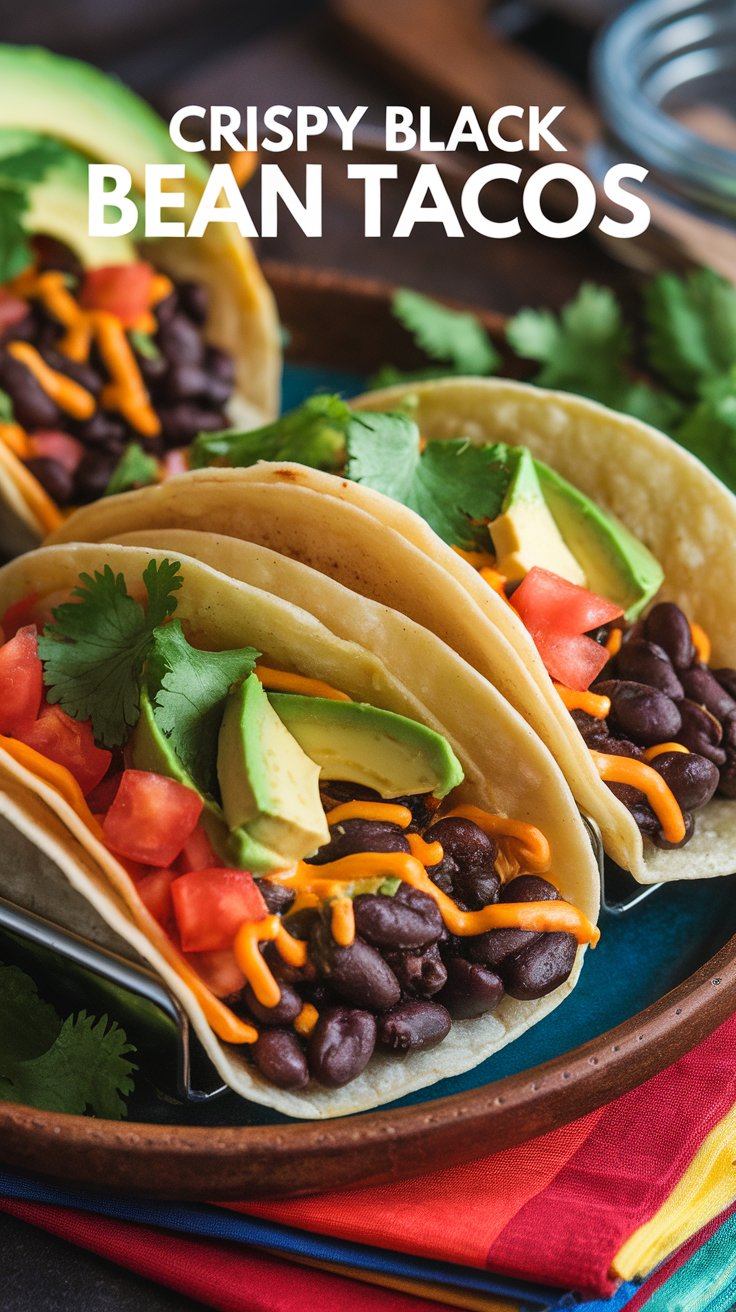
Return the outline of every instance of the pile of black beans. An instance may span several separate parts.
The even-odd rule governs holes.
[[[99,407],[89,421],[75,421],[58,407],[23,364],[8,354],[6,344],[16,339],[32,343],[50,367],[76,381],[98,398],[108,378],[102,361],[94,345],[87,363],[74,363],[57,349],[65,329],[36,301],[29,302],[27,317],[0,335],[0,387],[10,396],[14,418],[27,432],[62,431],[80,440],[86,450],[73,473],[60,462],[47,456],[32,457],[24,462],[59,507],[88,503],[103,495],[127,445],[134,441],[160,459],[168,449],[188,445],[200,431],[216,431],[229,425],[224,409],[234,387],[234,361],[230,355],[206,343],[204,333],[209,310],[208,288],[193,281],[176,285],[172,293],[153,309],[157,329],[152,337],[155,353],[143,353],[131,343],[153,407],[162,423],[159,437],[144,438],[118,413]],[[73,295],[74,281],[84,274],[72,253],[55,242],[46,242],[38,270],[59,269],[69,275]]]
[[[493,1011],[506,993],[517,999],[536,999],[554,990],[570,975],[576,955],[576,939],[570,934],[497,929],[471,938],[449,935],[433,898],[403,882],[393,894],[384,891],[354,897],[356,936],[351,946],[339,946],[332,937],[329,907],[292,914],[285,922],[291,934],[308,941],[308,965],[302,970],[286,965],[271,942],[261,949],[281,988],[281,1000],[275,1008],[263,1008],[248,986],[228,1004],[260,1026],[260,1035],[253,1047],[253,1060],[263,1076],[281,1088],[302,1089],[311,1078],[327,1088],[346,1085],[364,1070],[375,1050],[398,1058],[435,1047],[448,1035],[454,1019],[476,1018]],[[547,880],[523,874],[503,885],[495,869],[498,844],[473,822],[459,817],[448,817],[423,826],[425,841],[442,843],[443,861],[427,871],[437,885],[464,910],[477,910],[491,903],[558,899],[560,895]],[[352,819],[333,826],[330,842],[311,859],[317,865],[357,852],[409,852],[405,831],[391,823]],[[265,878],[259,885],[271,913],[288,914],[294,894]],[[309,1038],[303,1041],[292,1026],[305,1001],[314,1004],[320,1016]],[[415,817],[431,817],[433,798],[400,798],[402,805],[411,802]]]
[[[575,710],[572,715],[588,747],[601,752],[641,759],[645,748],[664,742],[677,742],[688,749],[688,753],[664,752],[648,762],[667,782],[682,810],[687,830],[680,847],[693,835],[693,813],[707,804],[716,792],[736,799],[736,669],[712,669],[698,659],[687,617],[674,602],[662,602],[624,632],[620,653],[610,660],[591,690],[611,698],[611,712],[605,721]],[[641,832],[662,848],[674,846],[663,837],[657,818],[641,792],[624,784],[611,783],[607,785],[630,811]]]

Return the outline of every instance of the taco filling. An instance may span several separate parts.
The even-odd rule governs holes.
[[[361,1074],[376,1050],[399,1058],[440,1045],[456,1020],[487,1015],[503,998],[538,999],[558,988],[572,973],[579,943],[596,942],[597,932],[582,912],[561,897],[550,869],[550,844],[535,826],[452,801],[464,772],[447,740],[414,719],[359,701],[321,680],[270,667],[253,647],[207,651],[191,618],[184,625],[175,613],[183,577],[178,562],[150,560],[131,596],[124,577],[110,569],[82,575],[70,594],[20,597],[3,615],[0,654],[0,750],[63,798],[120,871],[129,914],[192,992],[219,1039],[249,1051],[260,1076],[282,1089],[344,1086]]]
[[[709,667],[710,639],[695,620],[672,602],[655,602],[664,574],[651,552],[620,522],[524,447],[454,438],[426,443],[411,415],[411,396],[405,412],[354,412],[336,397],[316,397],[272,425],[247,433],[235,431],[199,435],[189,456],[192,467],[254,465],[259,460],[291,460],[343,476],[387,495],[418,512],[514,611],[531,635],[547,671],[587,745],[602,780],[633,817],[641,833],[663,848],[682,847],[694,834],[694,814],[716,795],[736,797],[736,670]]]

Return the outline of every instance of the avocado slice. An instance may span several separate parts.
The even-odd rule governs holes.
[[[23,127],[55,138],[66,143],[91,160],[122,164],[130,170],[134,187],[143,194],[145,188],[145,165],[152,163],[186,163],[188,176],[202,183],[207,180],[210,168],[199,154],[186,154],[173,144],[166,124],[151,107],[121,83],[86,63],[60,56],[42,48],[0,44],[0,127]]]
[[[430,792],[441,798],[459,784],[464,777],[461,765],[448,743],[442,736],[416,721],[367,704],[291,694],[272,693],[268,699],[274,711],[307,755],[317,764],[324,779],[338,779],[370,787],[386,798]]]
[[[55,238],[73,250],[86,268],[135,262],[138,258],[133,240],[126,236],[91,237],[88,232],[88,186],[87,161],[73,149],[66,149],[58,164],[49,169],[42,180],[29,186],[27,194],[28,207],[23,217],[23,226],[28,233],[42,233]],[[0,128],[0,158],[30,149],[45,139],[41,134],[19,129]]]
[[[584,570],[588,589],[619,604],[627,620],[635,619],[659,590],[664,577],[662,568],[646,547],[614,516],[604,511],[583,493],[542,462],[535,461],[535,468],[545,501],[565,542]]]
[[[329,832],[319,793],[319,767],[305,752],[274,710],[257,676],[255,672],[228,695],[218,740],[217,770],[224,815],[229,828],[277,857],[269,869],[286,866],[312,853],[329,841]]]
[[[541,566],[577,585],[585,585],[586,576],[574,554],[569,550],[546,502],[537,474],[533,457],[527,448],[510,448],[508,459],[513,471],[500,515],[489,525],[499,572],[512,581],[521,580],[535,566]]]

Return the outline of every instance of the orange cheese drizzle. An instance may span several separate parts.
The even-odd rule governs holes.
[[[350,946],[353,942],[355,937],[355,923],[353,903],[351,897],[338,897],[331,905],[331,930],[332,936],[337,944],[344,947]]]
[[[681,810],[671,790],[661,775],[649,765],[631,758],[615,756],[591,750],[591,756],[602,780],[629,785],[643,792],[659,820],[664,836],[669,842],[678,843],[685,837],[686,828]]]
[[[258,663],[255,667],[255,673],[264,687],[271,690],[289,692],[348,702],[352,700],[348,695],[340,691],[323,681],[284,671],[276,670]]]
[[[690,625],[691,635],[698,659],[704,664],[708,665],[711,655],[711,643],[708,635],[702,627],[693,621]]]
[[[259,156],[259,151],[239,151],[231,150],[228,154],[227,161],[231,169],[238,188],[242,190],[258,168]]]
[[[72,379],[50,367],[32,344],[25,341],[11,341],[7,347],[8,353],[28,370],[46,393],[61,409],[78,420],[86,420],[92,417],[96,408],[95,398],[89,391]]]
[[[597,943],[599,934],[582,912],[567,902],[496,903],[477,911],[463,911],[435,885],[420,862],[408,853],[354,853],[318,867],[311,867],[300,861],[292,871],[280,872],[269,877],[287,887],[315,886],[321,883],[349,882],[382,876],[399,878],[426,893],[437,903],[447,929],[460,936],[473,936],[496,928],[513,928],[532,929],[539,932],[569,932],[581,943]],[[318,879],[313,876],[316,869],[321,873]]]
[[[643,752],[644,759],[649,762],[662,754],[669,752],[675,752],[688,754],[689,749],[683,745],[676,742],[665,742],[651,746]]]
[[[452,546],[452,550],[475,569],[479,570],[483,568],[494,568],[495,564],[495,556],[491,553],[478,550],[466,550],[456,546]]]
[[[489,586],[494,591],[502,597],[504,601],[508,601],[504,588],[507,578],[492,567],[488,567],[484,566],[479,569],[479,575]]]
[[[610,712],[611,702],[609,697],[586,691],[575,690],[553,681],[553,685],[567,709],[572,711],[578,709],[597,719],[605,719]]]
[[[412,832],[406,836],[410,849],[411,855],[421,862],[424,867],[432,867],[442,862],[444,855],[442,844],[438,841],[428,843],[418,834]]]
[[[161,422],[152,407],[135,357],[120,320],[110,313],[94,312],[94,324],[99,350],[112,380],[103,390],[101,398],[102,405],[119,411],[130,424],[144,436],[155,437],[161,432]]]
[[[312,1032],[319,1018],[319,1014],[316,1008],[310,1003],[304,1003],[299,1013],[293,1023],[294,1029],[304,1037],[308,1037]]]
[[[333,807],[326,815],[329,827],[349,819],[362,819],[395,824],[405,829],[412,822],[412,814],[409,808],[399,804],[366,801],[357,800]]]
[[[12,453],[20,459],[28,458],[31,454],[31,446],[27,435],[24,429],[16,423],[0,423],[0,442],[4,443]]]
[[[619,627],[611,629],[605,644],[605,648],[610,657],[615,657],[621,649],[623,637],[623,631]]]
[[[461,805],[448,812],[442,817],[459,816],[471,820],[490,836],[510,839],[523,868],[529,872],[540,873],[548,870],[551,862],[551,854],[548,841],[538,828],[528,823],[488,813],[472,805]]]
[[[79,817],[95,837],[104,842],[103,831],[88,806],[80,785],[67,768],[56,763],[35,749],[16,739],[0,735],[0,747],[4,750],[21,766],[54,789]]]

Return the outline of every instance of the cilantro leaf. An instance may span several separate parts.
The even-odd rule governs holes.
[[[355,415],[348,431],[348,457],[345,476],[387,495],[416,511],[446,543],[467,549],[477,545],[488,545],[487,522],[499,514],[511,474],[504,463],[508,449],[502,444],[475,446],[465,439],[431,442],[421,454],[418,426],[407,414],[366,413]]]
[[[43,662],[48,702],[57,703],[74,719],[91,720],[95,740],[110,748],[122,744],[139,716],[139,677],[156,628],[174,611],[177,602],[171,594],[183,585],[178,562],[151,560],[142,575],[148,596],[148,610],[128,594],[123,574],[115,575],[109,566],[91,576],[85,573],[71,595],[79,600],[62,604],[53,611],[53,622],[39,639],[39,654]]]
[[[154,483],[158,475],[158,462],[154,456],[147,454],[139,443],[131,442],[125,449],[108,483],[104,495],[112,495]]]
[[[50,169],[62,163],[68,153],[68,148],[52,138],[33,135],[18,134],[17,141],[19,148],[3,153],[0,144],[0,179],[4,182],[12,182],[24,188],[42,180]],[[0,143],[5,144],[17,138],[12,132],[8,137],[0,137]]]
[[[492,373],[499,365],[499,357],[484,327],[474,315],[451,309],[422,294],[406,289],[399,289],[394,294],[392,301],[392,313],[402,324],[429,357],[446,365],[455,373],[469,375],[484,375]]]
[[[178,620],[156,630],[149,660],[149,690],[154,700],[153,711],[157,725],[170,741],[170,745],[181,763],[200,789],[213,797],[217,794],[216,767],[218,735],[226,698],[232,686],[240,683],[252,672],[259,653],[252,648],[215,652],[197,650],[189,644]]]
[[[0,282],[8,281],[23,272],[32,262],[32,254],[22,220],[28,208],[28,188],[43,178],[48,170],[65,158],[65,147],[51,139],[10,132],[5,142],[17,143],[18,148],[9,150],[3,155],[0,143]]]
[[[0,282],[10,281],[21,273],[31,264],[32,254],[22,222],[22,218],[27,209],[27,201],[23,191],[12,185],[5,185],[0,178]]]
[[[8,393],[0,388],[0,422],[5,423],[12,423],[14,420],[14,412],[12,400]]]
[[[534,380],[540,386],[576,391],[604,401],[617,391],[623,379],[622,362],[631,341],[614,294],[609,289],[589,284],[583,285],[575,298],[563,308],[558,317],[547,311],[523,310],[512,319],[507,328],[507,338],[518,355],[539,362],[543,367]]]
[[[269,425],[246,432],[235,430],[199,434],[190,448],[190,464],[192,468],[201,468],[213,464],[247,467],[261,461],[296,461],[313,468],[331,471],[339,468],[343,460],[345,432],[352,413],[346,403],[335,395],[316,395]]]
[[[703,268],[684,278],[672,274],[662,274],[652,280],[644,293],[644,306],[648,327],[647,348],[650,365],[679,393],[694,400],[704,382],[728,371],[736,362],[736,287],[712,270]]]
[[[702,399],[697,406],[690,410],[682,424],[675,431],[676,440],[704,462],[732,491],[736,492],[736,365],[730,373],[714,380],[704,386]]]
[[[126,1114],[124,1098],[133,1090],[132,1072],[136,1069],[128,1056],[135,1051],[118,1025],[104,1017],[98,1020],[83,1012],[62,1022],[54,1007],[39,998],[35,982],[18,967],[0,965],[0,1101],[16,1101],[47,1110],[79,1114],[91,1109],[96,1115],[117,1119]]]
[[[147,333],[140,330],[131,330],[128,334],[130,342],[134,349],[139,355],[148,360],[158,360],[162,359],[162,354],[152,337]]]

